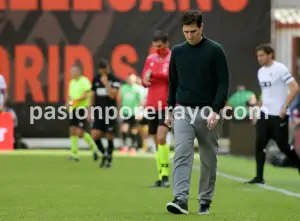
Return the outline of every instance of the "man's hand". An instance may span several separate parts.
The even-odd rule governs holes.
[[[220,118],[220,117],[217,113],[213,112],[209,117],[207,121],[207,126],[209,130],[213,130],[216,126],[217,123]]]
[[[66,107],[66,111],[68,112],[72,106],[72,104],[71,106],[72,102],[68,100],[65,105]]]
[[[253,125],[256,125],[257,121],[257,119],[254,115],[252,119],[250,119],[250,123]]]
[[[168,127],[172,127],[173,122],[174,120],[171,112],[169,110],[167,118],[165,119],[165,123]]]
[[[77,103],[77,101],[76,100],[72,101],[70,101],[70,100],[66,102],[66,110],[70,110],[68,109],[75,107]]]
[[[102,75],[100,81],[101,79],[102,84],[106,87],[108,84],[108,77],[106,75]]]
[[[143,82],[146,86],[150,86],[151,84],[150,80],[151,80],[152,71],[150,69],[146,71],[145,76],[144,74]]]
[[[284,119],[287,113],[287,108],[286,107],[282,107],[280,114],[280,118]]]

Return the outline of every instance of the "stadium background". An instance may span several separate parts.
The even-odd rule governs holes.
[[[46,107],[50,105],[57,107],[64,104],[65,91],[69,78],[68,70],[75,60],[81,60],[85,70],[84,74],[91,78],[94,73],[94,68],[100,58],[107,58],[111,63],[113,72],[123,81],[129,73],[140,74],[146,57],[149,52],[153,32],[157,29],[161,29],[169,33],[171,41],[171,46],[182,42],[184,38],[180,26],[180,15],[183,10],[200,8],[204,15],[204,32],[206,36],[215,40],[222,44],[227,54],[231,76],[230,94],[234,91],[238,83],[242,84],[259,94],[256,73],[258,66],[255,55],[255,46],[261,43],[270,42],[271,38],[271,1],[235,0],[237,1],[219,0],[177,1],[173,0],[156,2],[143,0],[133,1],[98,1],[104,4],[93,4],[97,1],[86,1],[85,5],[80,1],[35,1],[20,1],[12,0],[0,5],[0,9],[8,9],[1,12],[0,16],[0,70],[8,82],[10,101],[10,105],[17,113],[19,120],[19,130],[23,137],[68,137],[68,122],[55,120],[40,120],[31,125],[29,119],[29,106],[36,106]],[[90,11],[80,11],[83,7],[90,7]]]
[[[19,129],[26,141],[31,140],[30,150],[0,151],[0,220],[11,221],[27,220],[31,221],[52,220],[62,220],[66,221],[83,220],[94,221],[103,220],[179,220],[166,212],[165,203],[173,198],[171,189],[148,189],[147,187],[157,175],[155,168],[155,154],[138,152],[136,156],[122,155],[116,150],[113,167],[108,170],[99,168],[98,164],[92,162],[90,151],[80,151],[80,163],[67,161],[70,151],[62,148],[69,148],[68,129],[68,122],[40,120],[33,125],[29,125],[29,107],[33,105],[44,107],[50,105],[58,106],[64,104],[65,89],[68,82],[70,65],[77,59],[81,59],[87,76],[91,78],[94,73],[93,68],[101,57],[108,59],[112,64],[112,69],[119,78],[123,79],[131,72],[140,74],[144,60],[149,52],[152,34],[155,29],[160,28],[169,32],[172,46],[184,40],[180,28],[179,20],[181,11],[190,8],[200,8],[204,13],[205,35],[220,42],[227,52],[231,75],[230,95],[234,92],[238,84],[243,84],[258,95],[259,91],[256,76],[258,66],[255,55],[255,45],[265,42],[272,42],[276,50],[276,58],[284,63],[296,77],[300,77],[300,0],[156,0],[119,0],[0,0],[0,73],[4,75],[9,87],[9,105],[18,113]],[[267,164],[265,170],[267,185],[247,186],[242,183],[253,177],[255,170],[255,161],[251,158],[232,156],[239,151],[249,148],[253,151],[253,125],[245,124],[229,125],[231,141],[230,155],[219,154],[216,194],[211,209],[211,216],[196,216],[200,165],[199,155],[196,153],[192,175],[189,205],[190,216],[180,217],[180,220],[229,220],[233,221],[248,220],[262,221],[279,220],[300,220],[299,207],[299,175],[294,168],[280,168]],[[50,150],[49,146],[63,150]],[[300,130],[298,130],[298,142],[300,139]],[[171,152],[170,163],[174,159]],[[60,140],[66,141],[63,147]],[[232,142],[237,148],[232,149]]]

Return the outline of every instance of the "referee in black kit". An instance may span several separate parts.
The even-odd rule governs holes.
[[[217,158],[219,130],[221,125],[220,112],[227,100],[229,85],[229,74],[225,52],[220,44],[204,36],[203,31],[202,15],[200,11],[193,10],[183,13],[182,22],[182,26],[183,32],[187,41],[174,47],[172,51],[169,68],[169,91],[168,104],[170,109],[174,109],[174,123],[175,151],[173,173],[173,189],[174,201],[167,203],[167,210],[172,213],[177,214],[188,214],[188,205],[190,182],[194,156],[194,139],[197,138],[199,146],[201,165],[198,201],[199,210],[197,214],[209,214],[209,209],[215,190],[217,167]],[[181,112],[184,111],[184,118],[180,117],[176,117],[177,113]],[[169,111],[168,123],[170,126],[172,115]],[[203,111],[205,116],[201,116]],[[174,108],[177,104],[178,108]]]
[[[279,149],[297,165],[300,174],[300,160],[295,151],[288,143],[289,138],[288,133],[288,106],[292,101],[298,92],[299,88],[297,83],[293,77],[289,72],[286,66],[281,63],[274,60],[274,49],[268,44],[258,45],[256,50],[258,61],[262,67],[258,71],[258,79],[262,92],[262,104],[259,118],[256,124],[256,176],[245,184],[264,184],[264,165],[266,156],[264,150],[269,140],[273,139],[276,143]]]

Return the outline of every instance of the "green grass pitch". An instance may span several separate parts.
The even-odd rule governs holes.
[[[67,162],[68,151],[54,150],[29,150],[27,151],[16,151],[12,153],[0,153],[0,221],[119,221],[134,220],[141,221],[145,220],[162,221],[176,220],[183,221],[187,220],[228,221],[293,221],[300,220],[300,198],[269,190],[256,186],[246,186],[242,183],[218,176],[216,190],[211,209],[211,215],[197,216],[197,192],[200,170],[198,169],[199,157],[195,160],[192,178],[189,205],[189,215],[175,215],[168,213],[165,207],[166,203],[173,199],[171,188],[157,189],[150,189],[146,187],[156,179],[155,161],[152,155],[139,155],[135,157],[120,157],[117,152],[111,169],[99,169],[97,163],[93,162],[90,152],[81,151],[81,162]],[[295,169],[284,169],[267,166],[265,171],[267,184],[277,188],[283,188],[288,191],[300,193],[300,177]],[[249,179],[253,177],[255,169],[254,161],[226,156],[219,156],[219,171],[234,176]]]

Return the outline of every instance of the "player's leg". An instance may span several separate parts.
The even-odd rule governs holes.
[[[79,161],[78,150],[78,142],[79,138],[77,128],[76,126],[70,126],[69,130],[69,134],[71,145],[71,157],[68,159],[71,161]]]
[[[106,138],[108,143],[107,154],[107,161],[106,168],[110,168],[111,166],[112,161],[113,159],[114,145],[113,141],[114,135],[114,133],[110,131],[111,132],[106,132],[105,135]]]
[[[148,146],[147,144],[148,138],[148,123],[146,118],[143,118],[139,123],[138,129],[142,140],[142,147],[145,152],[149,151],[148,150]]]
[[[138,128],[137,123],[135,117],[132,117],[130,120],[130,135],[132,143],[131,144],[130,154],[132,155],[136,155],[135,154],[137,150],[139,145],[138,138]]]
[[[154,115],[155,116],[149,116],[148,123],[149,130],[149,134],[152,138],[153,137],[155,144],[157,141],[156,136],[159,123],[158,119],[159,118]],[[157,145],[156,146],[156,164],[158,176],[158,180],[152,185],[149,187],[161,187],[162,179],[162,171],[160,159],[160,154],[158,150]]]
[[[97,161],[99,157],[99,153],[98,146],[93,138],[91,134],[86,131],[83,131],[83,135],[82,137],[86,143],[90,146],[93,152],[94,161]]]
[[[300,160],[294,148],[290,146],[289,142],[289,138],[288,134],[289,130],[288,125],[288,118],[287,115],[284,119],[278,118],[271,123],[273,123],[274,139],[277,145],[281,152],[285,154],[297,167],[300,174]]]
[[[116,119],[114,118],[108,117],[113,115],[109,115],[105,122],[105,120],[104,119],[102,123],[104,123],[103,127],[103,131],[108,143],[107,151],[105,152],[104,159],[105,162],[101,162],[101,163],[100,167],[102,165],[104,166],[106,162],[106,168],[110,168],[113,158],[114,147],[114,143],[113,141],[115,129],[116,123]]]
[[[85,108],[86,109],[80,109],[78,113],[79,113],[80,116],[76,117],[79,119],[79,133],[80,138],[82,138],[91,148],[93,152],[94,161],[97,161],[99,156],[98,155],[98,150],[97,146],[90,133],[88,133],[85,129],[87,123],[86,120],[88,112],[86,111],[89,111]]]
[[[161,115],[161,117],[163,118],[159,119],[159,125],[157,131],[157,150],[159,154],[159,161],[161,165],[161,173],[162,181],[161,186],[165,187],[169,187],[169,169],[170,171],[169,164],[170,147],[169,144],[167,142],[167,135],[170,129],[165,123],[165,119],[166,119],[164,110]]]
[[[105,129],[105,123],[104,119],[98,118],[97,116],[94,121],[92,127],[91,134],[96,144],[98,149],[102,154],[102,156],[101,161],[99,166],[102,167],[104,167],[105,164],[107,159],[107,154],[105,150],[101,139]]]
[[[78,152],[78,147],[79,133],[77,129],[78,129],[79,124],[78,119],[77,119],[75,114],[75,110],[73,110],[71,116],[70,120],[69,135],[70,140],[71,144],[71,157],[68,159],[71,161],[79,161]]]
[[[258,183],[260,184],[264,184],[264,166],[266,158],[265,149],[267,144],[271,138],[272,136],[271,131],[269,125],[269,123],[271,119],[266,119],[264,114],[262,112],[260,119],[257,120],[256,127],[256,141],[255,143],[256,147],[256,151],[255,155],[256,159],[256,176],[251,180],[245,183],[248,184],[254,184]]]
[[[123,142],[123,147],[121,149],[121,153],[124,153],[128,151],[128,146],[129,130],[129,124],[128,120],[124,120],[121,125],[120,129],[121,129],[122,138]]]
[[[91,136],[97,147],[99,151],[103,154],[105,153],[105,151],[101,140],[102,132],[102,131],[97,128],[95,128],[94,125],[91,131]]]

